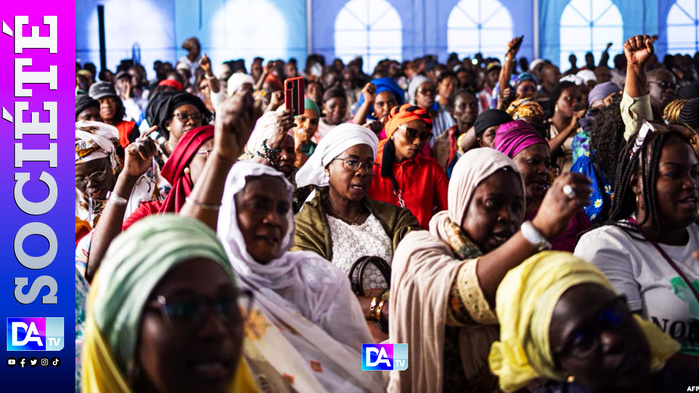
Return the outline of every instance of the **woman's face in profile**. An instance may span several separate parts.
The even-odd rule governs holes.
[[[181,263],[168,272],[152,292],[142,313],[136,357],[139,371],[135,376],[136,380],[131,382],[134,392],[226,392],[230,389],[241,354],[243,335],[243,316],[237,302],[237,292],[230,277],[218,263],[206,258],[196,258]]]

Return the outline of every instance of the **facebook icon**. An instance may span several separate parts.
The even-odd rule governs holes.
[[[402,370],[408,369],[408,344],[362,344],[362,370],[367,371]]]

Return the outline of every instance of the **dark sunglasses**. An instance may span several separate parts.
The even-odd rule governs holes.
[[[193,119],[195,121],[201,121],[202,119],[202,114],[197,112],[191,114],[183,113],[174,113],[174,117],[177,117],[182,123],[186,123],[189,119]]]
[[[343,161],[344,168],[348,170],[353,172],[357,172],[361,167],[366,174],[370,172],[376,174],[379,166],[379,164],[375,162],[361,161],[359,159],[351,157],[337,157],[332,160],[338,160]]]
[[[228,295],[215,299],[195,299],[168,301],[164,296],[158,296],[153,302],[152,308],[159,310],[163,318],[171,328],[196,328],[201,326],[212,309],[220,320],[226,323],[241,323],[245,321],[250,313],[254,298],[252,292],[248,290],[240,290],[235,294]]]
[[[425,141],[429,141],[433,136],[434,135],[430,132],[421,132],[418,130],[414,128],[406,127],[405,125],[401,125],[396,128],[405,130],[405,134],[408,139],[410,140],[414,140],[419,137],[421,140]]]

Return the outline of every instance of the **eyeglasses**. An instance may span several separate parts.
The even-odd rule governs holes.
[[[434,135],[430,132],[421,132],[418,130],[414,128],[407,127],[404,125],[402,125],[397,127],[399,129],[405,130],[405,134],[409,140],[416,140],[414,139],[419,137],[419,138],[424,141],[429,141],[433,136]]]
[[[436,89],[432,88],[419,88],[418,90],[417,88],[417,93],[424,95],[432,95],[436,94]]]
[[[332,160],[338,160],[343,161],[344,168],[350,171],[357,172],[361,167],[365,173],[371,172],[375,174],[378,170],[379,164],[374,162],[362,161],[356,158],[350,157],[337,157]]]
[[[627,305],[625,296],[621,295],[612,299],[604,306],[600,310],[595,321],[584,326],[578,327],[558,349],[552,352],[557,356],[568,355],[578,359],[585,359],[589,357],[598,350],[601,340],[600,334],[604,331],[615,331],[627,324],[631,318],[631,312]]]
[[[679,88],[678,87],[675,83],[663,81],[649,81],[649,83],[657,84],[662,90],[668,90],[666,89],[676,90]]]
[[[164,296],[159,296],[155,299],[155,303],[152,307],[160,311],[164,320],[168,323],[170,327],[179,328],[196,328],[201,326],[212,309],[220,320],[226,323],[239,323],[244,322],[248,318],[254,299],[253,293],[248,290],[239,290],[237,294],[224,296],[217,299],[208,299],[168,301]]]
[[[183,113],[181,113],[177,112],[179,113],[174,113],[174,116],[178,118],[182,123],[186,123],[189,119],[191,119],[195,121],[201,121],[202,117],[201,113],[196,112],[191,114]]]
[[[76,176],[75,180],[76,188],[83,189],[87,187],[88,183],[93,184],[102,182],[106,180],[107,172],[109,168],[109,164],[107,164],[104,170],[95,172],[90,175],[86,177]]]

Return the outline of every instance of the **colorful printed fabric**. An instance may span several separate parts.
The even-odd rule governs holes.
[[[606,222],[611,213],[612,203],[614,195],[611,185],[604,175],[597,167],[592,157],[588,155],[583,155],[577,159],[571,168],[571,172],[582,173],[592,180],[592,192],[590,195],[590,204],[584,208],[585,214],[592,223],[601,223]]]
[[[535,117],[541,119],[542,122],[544,118],[544,113],[542,108],[540,104],[530,98],[522,98],[516,100],[512,102],[506,111],[508,114],[512,116],[513,120],[517,120],[524,117]]]
[[[590,132],[582,130],[576,133],[572,141],[572,159],[574,163],[581,157],[590,155],[590,150],[589,146],[590,140]]]

